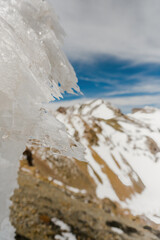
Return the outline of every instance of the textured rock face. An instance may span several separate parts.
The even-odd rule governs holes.
[[[11,208],[11,221],[17,231],[17,240],[23,239],[38,240],[68,239],[89,240],[130,240],[134,239],[139,240],[159,239],[160,232],[154,229],[139,218],[135,221],[136,218],[129,215],[126,217],[116,204],[107,199],[103,200],[99,200],[92,195],[87,194],[84,192],[73,192],[71,188],[67,189],[66,185],[61,186],[57,183],[48,180],[40,175],[36,177],[34,173],[35,167],[29,167],[28,168],[23,161],[23,168],[28,169],[28,172],[24,172],[24,170],[20,169],[18,179],[19,185],[19,189],[16,190],[12,198],[13,204]]]

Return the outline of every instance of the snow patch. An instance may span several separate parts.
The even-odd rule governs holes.
[[[116,233],[120,234],[124,234],[123,230],[120,229],[115,227],[111,227],[112,231],[114,231]]]
[[[75,235],[71,233],[71,229],[69,225],[68,225],[62,221],[56,218],[52,218],[51,220],[55,225],[59,226],[62,231],[62,237],[61,235],[57,235],[56,234],[55,239],[60,240],[77,240],[76,236]]]

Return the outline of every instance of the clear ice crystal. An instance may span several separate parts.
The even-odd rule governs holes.
[[[63,125],[57,121],[54,117],[49,115],[46,111],[41,111],[44,107],[43,104],[55,98],[60,98],[65,91],[69,93],[80,92],[79,88],[77,84],[77,79],[73,69],[66,57],[61,48],[64,36],[64,32],[59,24],[54,11],[46,0],[1,0],[0,3],[0,140],[0,233],[0,239],[12,240],[11,238],[4,234],[4,223],[9,215],[9,197],[16,185],[16,178],[18,166],[18,160],[25,147],[26,142],[29,136],[34,143],[34,139],[38,139],[42,146],[53,147],[59,150],[59,154],[81,158],[81,147],[68,136]]]

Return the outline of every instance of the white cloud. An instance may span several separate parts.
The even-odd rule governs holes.
[[[159,104],[160,100],[160,95],[155,96],[151,96],[145,95],[147,96],[137,96],[127,97],[123,97],[107,99],[109,101],[113,104],[120,106],[118,107],[127,106],[133,107],[137,106],[154,105],[158,106],[157,105],[158,102]]]
[[[156,104],[159,103],[160,103],[160,95],[155,96],[151,96],[145,95],[147,96],[142,96],[124,97],[108,99],[106,99],[114,105],[118,106],[122,111],[126,113],[131,111],[133,109],[131,108],[139,107],[143,107],[147,105],[150,106],[152,106],[160,108],[160,104]]]
[[[160,104],[156,104],[159,103],[160,103],[160,95],[154,96],[143,95],[143,96],[121,97],[109,98],[102,97],[106,100],[106,101],[111,103],[114,106],[116,106],[121,109],[122,112],[126,113],[131,112],[132,109],[136,107],[145,107],[146,105],[160,108]],[[83,98],[74,100],[66,101],[60,101],[51,103],[47,106],[52,107],[52,109],[56,109],[61,106],[66,107],[71,106],[78,103],[82,104],[89,100],[93,100],[93,98]]]
[[[94,54],[108,54],[119,58],[132,60],[136,62],[149,62],[160,63],[160,7],[160,0],[87,0],[83,1],[79,0],[50,0],[53,4],[56,11],[60,17],[63,26],[68,36],[65,41],[65,50],[70,58],[81,60],[89,59],[91,60]]]
[[[138,83],[134,84],[127,84],[123,85],[117,84],[114,88],[116,89],[113,91],[108,92],[110,93],[106,93],[106,96],[111,96],[127,94],[142,93],[154,94],[155,93],[160,93],[160,78],[156,77],[136,75],[136,79],[138,80]],[[133,79],[131,78],[132,81],[134,79],[134,75],[133,78]],[[114,81],[112,84],[114,85]]]

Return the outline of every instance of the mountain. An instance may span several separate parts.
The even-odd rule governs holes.
[[[87,168],[88,173],[93,180],[96,186],[96,194],[98,198],[106,198],[119,202],[122,206],[127,207],[135,214],[144,214],[160,224],[160,191],[158,184],[160,181],[160,110],[152,107],[146,107],[143,109],[133,109],[132,113],[124,115],[121,111],[103,100],[95,100],[81,104],[77,104],[73,106],[65,108],[60,107],[56,113],[56,118],[65,124],[68,132],[86,148],[85,155],[85,159],[89,164]]]
[[[49,148],[32,145],[28,142],[27,147],[20,162],[20,167],[18,177],[19,188],[15,190],[12,200],[11,213],[11,221],[17,232],[17,240],[21,239],[40,240],[62,239],[95,240],[158,240],[160,237],[160,209],[159,205],[160,199],[160,191],[158,185],[160,181],[160,110],[155,108],[147,107],[140,109],[133,109],[132,113],[125,115],[120,110],[103,100],[95,100],[67,107],[59,107],[55,112],[50,106],[49,110],[55,117],[65,125],[68,133],[84,146],[85,150],[83,161],[79,161],[73,158],[63,156],[53,147],[51,152]],[[74,147],[72,142],[70,147]]]

